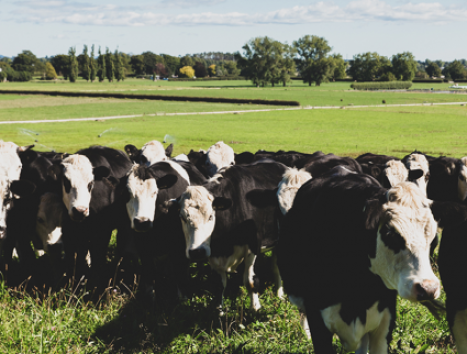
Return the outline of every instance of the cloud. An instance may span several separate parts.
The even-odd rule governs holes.
[[[313,4],[304,6],[297,6],[261,13],[228,12],[224,13],[206,12],[171,15],[162,13],[164,8],[133,6],[119,6],[111,4],[100,5],[76,1],[58,0],[46,0],[42,1],[27,1],[17,2],[19,7],[10,14],[10,20],[21,22],[50,23],[60,23],[84,25],[115,26],[142,26],[173,25],[184,26],[207,25],[239,26],[252,25],[277,24],[287,25],[313,23],[352,22],[360,21],[369,22],[411,22],[424,23],[465,22],[467,18],[467,7],[455,6],[446,6],[440,3],[408,3],[396,6],[382,0],[358,0],[352,1],[345,6],[341,6],[328,2],[317,2]],[[180,6],[187,3],[202,5],[219,3],[226,0],[170,0],[173,5]],[[162,0],[162,4],[170,1]]]

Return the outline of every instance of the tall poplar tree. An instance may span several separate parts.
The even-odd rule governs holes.
[[[90,59],[88,53],[88,49],[87,45],[84,45],[83,51],[82,56],[83,54],[82,65],[82,72],[81,76],[88,82],[90,78]]]
[[[78,77],[78,62],[76,58],[76,48],[74,47],[70,47],[68,55],[69,55],[69,62],[70,67],[69,76],[70,82],[76,82],[76,81]]]
[[[91,48],[90,63],[90,78],[91,82],[94,82],[96,78],[97,74],[97,66],[95,58],[95,54],[94,52],[95,48],[94,43]]]
[[[105,54],[104,56],[101,52],[101,48],[99,47],[98,67],[97,75],[99,78],[99,82],[103,82],[105,80],[106,72],[106,65]]]
[[[114,76],[114,70],[113,55],[112,55],[107,46],[106,51],[105,57],[106,71],[106,76],[109,82],[113,82]]]

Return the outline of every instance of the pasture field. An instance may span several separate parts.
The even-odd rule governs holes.
[[[256,314],[249,313],[249,300],[244,289],[237,295],[232,291],[226,300],[227,315],[220,319],[210,305],[211,293],[207,290],[200,290],[174,307],[161,300],[153,310],[143,296],[134,297],[134,284],[112,286],[93,304],[82,290],[69,286],[56,293],[50,293],[44,288],[27,291],[16,283],[10,288],[0,281],[0,353],[303,353],[314,352],[300,327],[298,311],[287,301],[276,298],[268,286],[261,295],[263,308]],[[102,121],[0,125],[0,139],[21,145],[36,144],[37,149],[72,153],[93,143],[121,149],[129,142],[139,147],[153,139],[175,142],[174,154],[188,153],[190,149],[206,149],[216,141],[222,140],[233,147],[236,152],[279,149],[312,152],[319,150],[353,157],[369,151],[402,157],[416,148],[432,155],[467,156],[467,107],[459,105],[452,106],[351,108],[330,110],[304,110],[185,116],[159,116]],[[76,98],[0,95],[0,121],[109,116],[153,112],[198,112],[213,110],[230,110],[230,105],[147,101],[137,102]],[[399,300],[397,322],[391,347],[391,353],[456,353],[446,320],[437,321],[423,306]],[[345,93],[365,102],[381,103],[381,98],[368,99],[373,95],[400,95],[400,101],[411,102],[422,93],[379,93],[346,91],[348,83],[335,83],[316,88],[293,83],[290,98],[301,102],[306,88],[307,100],[332,100]],[[244,90],[256,98],[272,95],[284,100],[284,88],[241,88],[222,91],[235,93]],[[186,82],[169,83],[185,89],[167,93],[181,95],[181,91],[192,90],[194,96],[217,91],[208,89],[196,90]],[[467,95],[426,95],[434,99],[467,100]],[[238,81],[203,82],[204,87],[218,85],[242,86]],[[114,274],[117,261],[109,253],[110,274]],[[61,86],[42,82],[27,84],[36,87]],[[335,347],[338,353],[345,352],[336,338]],[[203,274],[200,269],[192,267],[193,274]],[[137,87],[155,84],[146,80]],[[91,84],[80,83],[76,87],[87,87]],[[14,85],[0,85],[0,90]],[[115,88],[120,84],[107,84]]]

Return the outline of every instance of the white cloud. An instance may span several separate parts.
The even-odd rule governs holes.
[[[262,13],[227,12],[223,13],[206,12],[171,15],[155,10],[154,6],[144,8],[136,6],[119,6],[111,4],[101,5],[76,1],[58,0],[46,0],[42,1],[27,1],[17,2],[19,8],[10,14],[10,20],[22,22],[49,23],[63,23],[85,25],[118,26],[138,26],[171,25],[187,26],[200,25],[213,25],[236,26],[271,24],[300,24],[324,22],[350,22],[361,21],[370,22],[375,21],[382,22],[421,22],[430,23],[453,22],[465,22],[467,18],[467,7],[453,6],[446,6],[439,3],[408,3],[398,6],[394,6],[382,0],[360,0],[352,1],[345,6],[340,6],[327,2],[318,2],[305,6],[298,6]],[[190,2],[190,4],[213,4],[226,0],[199,0]],[[180,6],[190,1],[187,0],[170,0],[174,5]],[[162,4],[170,1],[162,0]]]

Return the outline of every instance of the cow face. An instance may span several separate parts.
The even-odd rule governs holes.
[[[129,145],[125,146],[125,150],[129,156],[132,161],[139,164],[150,166],[157,162],[162,161],[167,161],[171,155],[173,150],[173,144],[171,144],[165,149],[159,141],[154,140],[147,143],[139,150],[133,145]]]
[[[436,234],[437,226],[427,200],[420,189],[414,184],[405,182],[389,190],[387,194],[388,202],[384,203],[377,235],[375,257],[370,256],[371,265],[370,270],[380,276],[385,285],[390,289],[397,290],[401,297],[414,301],[419,301],[437,298],[440,293],[439,281],[434,274],[430,262],[429,255],[430,245]]]
[[[224,167],[228,167],[235,164],[235,156],[234,152],[232,148],[221,141],[220,141],[210,147],[207,152],[206,165],[208,172],[210,176],[214,176],[218,171],[220,169]]]
[[[186,242],[186,255],[188,259],[196,260],[211,256],[210,241],[215,225],[216,219],[215,210],[227,210],[232,204],[230,199],[220,197],[216,198],[203,187],[197,186],[187,188],[180,198],[180,217],[182,222],[182,226]]]
[[[415,183],[419,187],[426,197],[427,193],[427,186],[429,179],[430,174],[429,169],[429,164],[425,156],[421,154],[414,153],[409,156],[406,162],[406,166],[409,171],[409,180]],[[423,174],[417,178],[415,174],[419,174],[419,170]]]
[[[458,199],[462,201],[464,201],[467,197],[467,156],[461,159],[458,178]]]
[[[110,171],[106,166],[93,167],[89,159],[85,155],[74,154],[64,159],[60,165],[54,165],[49,168],[49,174],[56,179],[60,178],[62,182],[62,199],[70,217],[74,221],[82,221],[89,216],[92,191],[96,180],[100,180],[109,176]]]
[[[170,174],[157,179],[152,170],[144,166],[134,165],[128,174],[127,187],[129,195],[129,199],[126,205],[128,215],[131,221],[131,227],[138,232],[145,232],[152,228],[155,215],[157,197],[159,190],[169,188],[175,184],[178,180],[177,176]]]
[[[299,188],[307,181],[312,178],[311,174],[303,170],[299,170],[295,169],[289,169],[285,172],[281,181],[278,186],[277,196],[281,213],[284,215],[289,211],[293,204],[294,198],[297,193]]]
[[[60,196],[54,193],[47,193],[41,196],[36,219],[36,231],[42,242],[44,251],[48,251],[49,246],[55,245],[61,243],[62,229],[62,219],[66,211]]]

